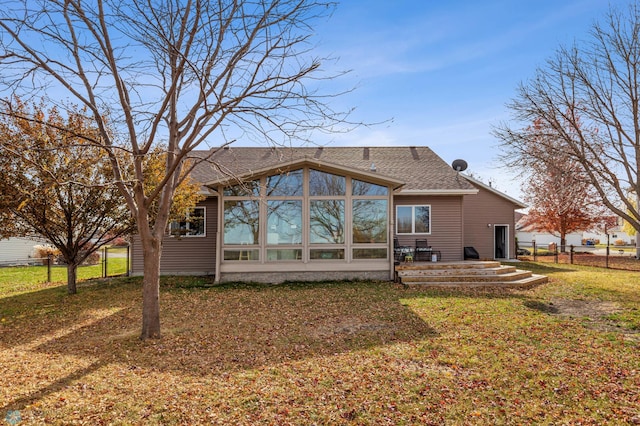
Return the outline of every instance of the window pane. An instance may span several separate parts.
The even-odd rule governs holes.
[[[228,196],[251,196],[258,197],[260,194],[260,181],[258,180],[248,182],[244,182],[240,184],[228,187],[223,190],[223,195]]]
[[[256,200],[246,200],[244,201],[225,201],[224,206],[224,244],[259,244],[259,202]]]
[[[345,177],[314,170],[310,170],[309,187],[311,197],[312,196],[332,196],[345,195],[346,189],[346,179]]]
[[[353,259],[387,259],[387,248],[373,248],[371,249],[353,249]]]
[[[387,200],[353,200],[353,243],[387,243]]]
[[[312,200],[310,203],[310,243],[315,244],[344,244],[344,201],[340,200]]]
[[[362,195],[363,196],[379,196],[388,194],[388,188],[383,186],[370,183],[354,179],[352,179],[352,194],[356,196]]]
[[[412,206],[397,206],[396,228],[398,234],[408,233],[412,233]]]
[[[176,236],[205,236],[205,208],[201,207],[197,207],[189,210],[182,221],[170,222],[170,234]]]
[[[430,206],[415,206],[415,233],[430,233]]]
[[[321,259],[324,260],[329,260],[344,259],[344,249],[310,249],[310,258],[313,260]]]
[[[267,203],[268,208],[267,227],[267,244],[302,244],[302,201],[280,201],[272,200]]]
[[[224,249],[224,261],[255,261],[259,260],[259,249]]]
[[[268,249],[267,252],[267,261],[291,260],[302,260],[302,249]]]
[[[302,170],[296,170],[285,174],[270,176],[267,179],[267,196],[303,196],[303,175]]]

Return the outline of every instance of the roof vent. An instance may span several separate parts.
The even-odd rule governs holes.
[[[371,163],[370,170],[372,172],[376,172],[377,170],[375,163]]]
[[[417,147],[411,146],[410,148],[411,154],[414,160],[420,160],[420,157],[416,148]]]

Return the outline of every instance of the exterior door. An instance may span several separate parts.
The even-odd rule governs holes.
[[[494,259],[506,259],[509,257],[508,236],[508,225],[494,225]]]

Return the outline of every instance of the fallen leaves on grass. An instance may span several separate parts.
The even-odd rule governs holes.
[[[404,424],[520,424],[524,423],[607,424],[629,421],[639,414],[640,367],[637,356],[638,344],[623,337],[582,327],[578,320],[555,316],[524,305],[537,291],[463,294],[409,290],[387,283],[364,282],[269,286],[213,286],[189,280],[184,287],[174,278],[162,293],[163,339],[139,341],[140,289],[136,280],[89,286],[75,296],[48,300],[40,295],[20,294],[10,299],[0,331],[0,414],[19,411],[22,424]]]

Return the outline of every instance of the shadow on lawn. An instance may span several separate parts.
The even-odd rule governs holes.
[[[108,364],[119,365],[119,370],[147,369],[157,371],[174,371],[195,375],[218,375],[246,369],[260,368],[308,358],[328,356],[435,336],[434,330],[400,301],[404,293],[399,287],[384,283],[359,283],[264,286],[228,286],[193,289],[173,287],[161,293],[163,339],[142,342],[138,339],[141,315],[138,285],[124,283],[109,289],[82,288],[79,295],[58,299],[50,322],[44,326],[41,315],[29,316],[9,326],[5,325],[0,341],[4,348],[18,348],[21,356],[28,357],[31,352],[86,358],[91,364],[29,394],[7,403],[0,411],[23,406],[61,389]],[[28,305],[34,296],[26,295],[14,296],[11,306]],[[84,319],[81,326],[71,327]],[[92,319],[94,312],[103,312]],[[45,371],[48,366],[39,366]]]
[[[54,381],[48,385],[41,388],[31,393],[10,401],[5,405],[0,407],[0,417],[13,410],[21,410],[26,406],[46,397],[51,394],[61,391],[71,385],[76,381],[96,371],[105,364],[105,360],[99,360],[83,368],[75,370],[73,373]]]

